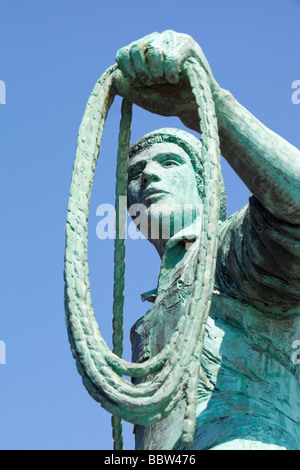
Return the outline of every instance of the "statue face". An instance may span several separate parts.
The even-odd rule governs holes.
[[[188,154],[179,146],[173,143],[156,143],[135,154],[129,161],[128,198],[129,207],[138,204],[143,206],[144,212],[147,216],[150,224],[150,216],[155,219],[160,221],[160,226],[171,223],[170,232],[170,237],[178,231],[175,226],[176,222],[182,222],[182,214],[189,215],[183,223],[177,225],[180,229],[189,224],[193,221],[190,211],[192,206],[197,208],[197,217],[202,209],[201,199],[198,192],[194,169]],[[151,235],[145,238],[151,239]]]

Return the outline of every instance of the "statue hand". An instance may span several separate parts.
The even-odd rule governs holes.
[[[114,82],[116,93],[150,112],[166,116],[178,116],[186,126],[199,132],[199,121],[196,103],[188,80],[185,74],[185,67],[190,59],[195,59],[206,71],[210,79],[212,89],[217,86],[208,63],[199,45],[188,35],[168,30],[162,33],[153,33],[119,50],[116,59],[118,67]]]
[[[164,83],[177,84],[180,80],[183,70],[184,63],[191,58],[196,59],[209,75],[213,85],[214,79],[210,67],[199,45],[195,42],[191,36],[168,30],[160,34],[158,33],[153,33],[119,50],[116,57],[116,60],[121,70],[134,81],[138,81],[142,86],[150,86]]]

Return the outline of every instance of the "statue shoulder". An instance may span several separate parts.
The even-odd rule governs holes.
[[[273,216],[255,197],[251,196],[248,204],[241,210],[229,217],[220,227],[216,271],[216,286],[227,296],[239,299],[250,304],[258,306],[266,312],[279,315],[286,314],[292,309],[300,306],[300,286],[298,280],[300,269],[300,226],[289,224]]]

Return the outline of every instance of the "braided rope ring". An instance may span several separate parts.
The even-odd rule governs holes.
[[[120,72],[116,65],[109,68],[98,81],[89,99],[79,131],[76,154],[69,197],[66,231],[65,270],[65,299],[66,321],[71,349],[84,384],[91,396],[116,417],[144,426],[156,423],[165,417],[174,409],[180,398],[185,394],[187,403],[183,430],[183,444],[192,445],[196,419],[196,391],[205,330],[214,283],[219,211],[219,193],[220,155],[217,125],[213,101],[206,73],[194,60],[187,63],[186,71],[197,102],[202,132],[202,145],[204,153],[204,189],[203,243],[199,248],[194,286],[185,315],[179,320],[178,325],[169,342],[158,355],[141,364],[127,362],[111,352],[101,334],[93,310],[90,289],[87,255],[87,236],[90,199],[96,164],[100,150],[104,124],[115,95],[113,81]],[[124,375],[134,377],[146,377],[151,374],[151,382],[135,385],[120,377]]]

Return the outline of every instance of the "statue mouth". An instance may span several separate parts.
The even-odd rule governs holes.
[[[145,190],[143,197],[143,202],[147,202],[155,200],[160,198],[167,194],[169,194],[169,192],[162,190],[158,188],[149,188]]]

